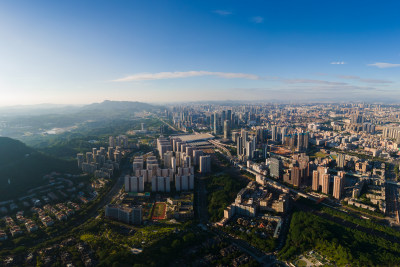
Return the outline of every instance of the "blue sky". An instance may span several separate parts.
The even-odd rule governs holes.
[[[298,0],[288,1],[125,1],[44,1],[14,0],[0,2],[0,105],[34,104],[43,103],[81,104],[101,101],[105,99],[157,102],[207,100],[286,100],[290,101],[337,100],[400,100],[399,86],[400,58],[400,1],[332,1],[326,0],[302,1]]]

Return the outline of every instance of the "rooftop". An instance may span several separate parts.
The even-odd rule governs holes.
[[[185,135],[175,136],[178,138],[182,140],[182,142],[186,142],[188,143],[192,142],[196,142],[213,139],[215,138],[214,136],[208,133],[202,133],[200,134],[195,134]]]

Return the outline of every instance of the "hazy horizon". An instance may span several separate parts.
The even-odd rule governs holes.
[[[400,19],[396,11],[400,9],[400,2],[390,0],[383,5],[366,2],[335,1],[329,5],[316,1],[305,2],[291,1],[272,2],[256,1],[251,3],[224,1],[203,1],[199,2],[173,1],[160,2],[154,1],[85,1],[23,1],[4,1],[0,3],[0,31],[3,41],[0,45],[0,106],[27,105],[44,103],[67,104],[86,104],[106,100],[123,100],[149,103],[220,100],[311,101],[399,101],[400,39]]]
[[[9,108],[39,108],[44,109],[48,108],[65,107],[82,107],[93,104],[97,104],[102,103],[106,101],[119,102],[136,102],[154,105],[158,105],[191,104],[195,104],[199,103],[204,104],[208,103],[212,104],[219,103],[249,104],[316,104],[339,104],[360,103],[381,104],[385,104],[389,105],[398,103],[395,101],[390,101],[358,100],[335,100],[325,99],[295,100],[280,100],[276,99],[270,100],[234,100],[230,99],[212,100],[201,100],[179,101],[163,101],[165,102],[157,101],[152,102],[148,101],[124,100],[113,100],[105,99],[100,101],[83,103],[79,104],[73,103],[60,104],[54,103],[23,104],[13,105],[0,105],[0,109]]]

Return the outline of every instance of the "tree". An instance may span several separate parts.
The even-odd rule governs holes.
[[[177,239],[173,241],[171,245],[172,248],[176,249],[180,247],[181,245],[181,243],[179,239]]]

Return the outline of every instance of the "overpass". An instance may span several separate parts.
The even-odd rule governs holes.
[[[231,160],[233,156],[232,155],[229,149],[226,148],[223,144],[216,140],[208,140],[209,142],[215,146],[223,151],[228,155],[229,159],[230,160]]]

